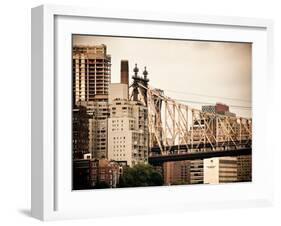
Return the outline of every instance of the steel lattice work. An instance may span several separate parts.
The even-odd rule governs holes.
[[[142,101],[144,105],[148,107],[148,112],[149,144],[150,150],[156,149],[160,150],[161,155],[169,154],[172,150],[194,152],[214,151],[240,149],[251,147],[252,135],[252,120],[244,118],[224,115],[202,111],[181,103],[167,96],[165,96],[163,91],[159,89],[154,89],[148,85],[148,79],[135,76],[132,86],[133,90],[131,98]],[[153,154],[153,150],[149,153]]]

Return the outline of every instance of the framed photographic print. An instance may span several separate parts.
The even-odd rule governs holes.
[[[267,174],[272,168],[272,153],[265,139],[267,112],[265,106],[270,83],[272,56],[272,24],[271,20],[226,17],[162,14],[146,12],[127,12],[59,6],[45,5],[32,9],[32,216],[44,220],[151,213],[202,209],[269,205],[272,201],[272,179]]]

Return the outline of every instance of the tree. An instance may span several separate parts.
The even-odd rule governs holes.
[[[96,189],[99,189],[110,188],[109,184],[103,181],[99,181],[101,182],[97,182],[95,186],[92,188]]]
[[[162,175],[160,173],[156,172],[152,172],[150,176],[151,182],[152,185],[155,186],[162,186],[164,182],[163,179]]]
[[[155,170],[154,170],[152,166],[148,164],[138,164],[134,166],[124,169],[123,175],[120,178],[119,183],[119,187],[134,187],[153,186],[160,186],[164,184],[162,175]]]

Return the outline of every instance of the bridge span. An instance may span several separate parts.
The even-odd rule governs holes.
[[[155,154],[148,157],[148,162],[152,165],[162,165],[164,162],[175,161],[189,160],[202,159],[215,157],[236,156],[247,155],[251,155],[252,153],[252,149],[253,148],[249,147],[247,148],[239,149],[219,150],[212,151],[212,150],[207,151],[203,152],[202,151],[196,152],[191,152],[179,153],[179,152],[171,154],[163,155],[158,154],[160,155]]]

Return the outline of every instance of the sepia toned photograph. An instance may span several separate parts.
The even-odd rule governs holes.
[[[252,43],[194,40],[185,40],[133,37],[121,37],[72,34],[72,76],[72,102],[72,190],[184,185],[240,183],[252,181]]]

